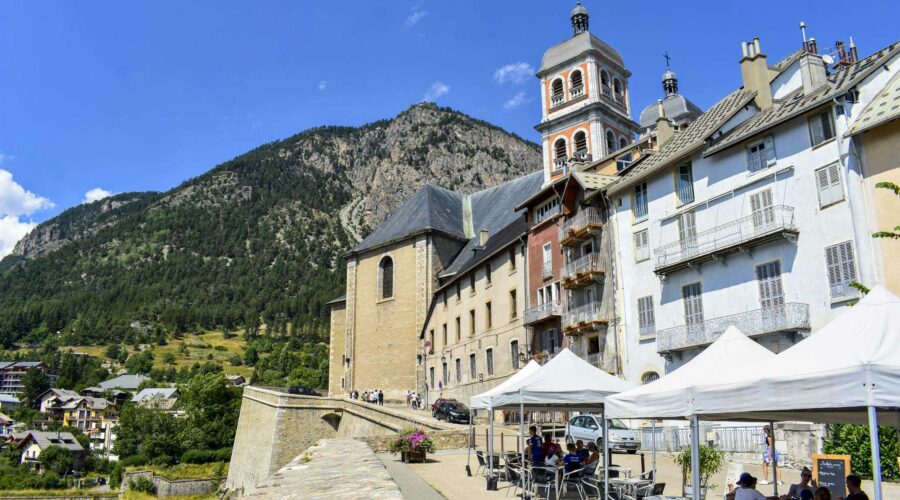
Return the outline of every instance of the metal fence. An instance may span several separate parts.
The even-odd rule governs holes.
[[[765,446],[765,436],[762,426],[701,426],[701,443],[710,444],[721,451],[737,453],[763,453]],[[655,448],[660,451],[677,452],[690,446],[690,428],[672,427],[656,427]],[[642,428],[638,431],[642,450],[652,450],[653,428]]]

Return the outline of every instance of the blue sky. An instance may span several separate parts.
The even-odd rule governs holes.
[[[13,235],[84,200],[90,190],[93,197],[126,191],[165,190],[255,146],[322,124],[356,125],[392,116],[426,97],[537,141],[533,126],[539,119],[538,82],[531,74],[545,49],[571,36],[568,14],[575,1],[520,0],[515,2],[311,1],[0,1],[0,253],[8,252]],[[662,53],[669,51],[683,93],[705,109],[739,84],[739,42],[760,35],[763,50],[773,62],[800,46],[799,21],[804,20],[822,48],[853,36],[863,56],[900,38],[900,2],[758,1],[758,15],[747,11],[748,2],[668,2],[614,3],[586,0],[593,33],[620,51],[633,75],[630,82],[632,107],[638,109],[661,96]]]

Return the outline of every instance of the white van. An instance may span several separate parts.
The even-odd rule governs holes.
[[[602,437],[601,416],[595,415],[579,415],[571,418],[567,424],[565,434],[567,443],[581,440],[586,444],[590,442],[595,442],[600,450],[602,450]],[[620,420],[612,418],[609,422],[609,446],[612,451],[624,452],[635,454],[640,447],[640,442],[635,431],[632,430]]]

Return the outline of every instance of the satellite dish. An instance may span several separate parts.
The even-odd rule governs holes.
[[[827,54],[823,54],[822,57],[823,63],[824,61],[827,65],[831,65],[835,62],[834,61],[833,57]]]

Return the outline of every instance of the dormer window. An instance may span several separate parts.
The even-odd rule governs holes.
[[[554,167],[557,169],[561,168],[565,165],[568,160],[567,150],[567,146],[566,142],[564,138],[558,138],[554,143]]]
[[[564,88],[562,79],[557,78],[551,85],[551,106],[556,106],[562,104],[565,98],[564,95]]]
[[[576,70],[572,72],[570,79],[570,98],[578,97],[584,94],[584,89],[582,72],[580,70]]]

